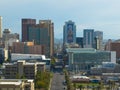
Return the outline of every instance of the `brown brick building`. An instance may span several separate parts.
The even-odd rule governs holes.
[[[110,51],[116,51],[116,58],[120,58],[120,42],[113,42],[111,43],[110,44]]]
[[[28,31],[29,26],[31,26],[36,24],[36,19],[22,19],[22,42],[27,42],[28,40],[28,33],[27,35]]]
[[[11,52],[13,53],[17,53],[28,54],[46,54],[44,53],[45,49],[44,51],[45,47],[42,45],[34,45],[34,42],[14,42],[12,48]]]

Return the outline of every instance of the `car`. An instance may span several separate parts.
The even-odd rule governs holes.
[[[63,75],[65,73],[61,72],[60,74]]]
[[[63,85],[66,85],[67,84],[65,80],[63,81]]]
[[[66,87],[63,87],[63,90],[66,90]]]

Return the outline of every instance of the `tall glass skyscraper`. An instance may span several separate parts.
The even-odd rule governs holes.
[[[84,34],[83,32],[84,36],[83,34],[84,38],[84,42],[83,40],[84,44],[84,48],[93,48],[94,46],[94,29],[84,29]]]
[[[67,22],[65,22],[65,24],[63,28],[63,42],[64,44],[68,43],[68,44],[72,43],[76,43],[76,27],[75,23],[70,20]]]
[[[2,38],[2,17],[0,15],[0,38]]]
[[[23,29],[27,30],[26,37],[27,35],[27,41],[35,41],[33,42],[37,45],[43,45],[44,47],[44,52],[46,56],[47,57],[51,57],[53,55],[54,51],[54,23],[50,20],[41,20],[40,19],[39,24],[35,24],[34,25],[34,20],[27,20],[27,24],[29,21],[29,23],[33,23],[33,24],[26,25],[26,24],[25,22],[25,27],[23,24],[24,28],[23,26]]]

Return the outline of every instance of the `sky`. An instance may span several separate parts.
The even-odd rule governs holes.
[[[64,25],[66,21],[71,20],[76,23],[76,29],[77,37],[83,37],[83,29],[93,29],[96,31],[103,31],[104,40],[105,39],[120,39],[120,0],[0,0],[0,16],[2,16],[3,17],[2,22],[3,25],[2,26],[3,29],[8,28],[10,28],[13,34],[14,33],[19,33],[21,37],[21,19],[24,18],[29,18],[36,19],[38,24],[38,21],[44,19],[48,20],[48,19],[52,20],[53,23],[54,21],[54,28],[55,38],[63,38],[63,25]]]

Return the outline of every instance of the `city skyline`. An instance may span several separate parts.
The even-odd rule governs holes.
[[[119,6],[120,1],[118,0],[102,0],[98,1],[94,0],[87,1],[89,0],[62,0],[58,1],[54,0],[48,1],[50,0],[35,0],[37,1],[31,0],[27,1],[23,0],[18,1],[14,0],[12,0],[9,2],[6,0],[3,1],[1,0],[0,7],[1,14],[0,15],[1,16],[3,17],[2,22],[2,32],[5,28],[9,28],[15,33],[19,33],[21,37],[21,19],[24,18],[29,18],[36,19],[38,23],[39,20],[47,20],[49,19],[53,21],[55,25],[54,26],[55,38],[63,38],[63,26],[66,21],[71,20],[76,23],[76,36],[78,37],[82,37],[83,35],[83,29],[93,29],[96,31],[103,31],[103,38],[106,39],[119,39],[120,37],[119,33],[120,33],[120,11],[119,13],[120,4]]]

